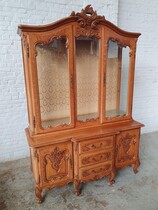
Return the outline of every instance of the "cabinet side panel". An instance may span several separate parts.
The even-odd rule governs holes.
[[[27,35],[25,34],[23,34],[21,41],[22,48],[23,64],[24,71],[25,85],[26,93],[27,103],[28,115],[29,127],[32,132],[33,130],[33,115],[32,104],[31,97],[32,99],[31,92],[30,82],[29,67],[29,46],[27,38]]]

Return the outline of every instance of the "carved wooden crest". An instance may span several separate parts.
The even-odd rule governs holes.
[[[75,13],[74,10],[71,14],[71,16],[75,16],[79,19],[77,20],[81,27],[84,28],[89,28],[94,29],[96,30],[98,25],[101,20],[105,20],[105,17],[103,16],[98,16],[96,12],[97,11],[94,11],[92,7],[90,6],[92,5],[87,5],[84,10],[83,8],[80,13]]]

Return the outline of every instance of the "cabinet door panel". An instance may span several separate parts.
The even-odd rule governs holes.
[[[65,143],[61,144],[57,144],[47,147],[42,148],[39,150],[40,158],[40,165],[42,180],[42,185],[55,185],[60,182],[66,183],[70,181],[71,180],[72,182],[72,176],[73,178],[72,171],[72,147],[71,143]]]
[[[139,129],[135,129],[133,130],[123,131],[119,134],[117,135],[116,142],[116,166],[117,168],[121,168],[125,166],[127,166],[135,162],[138,160],[138,156],[139,136]]]

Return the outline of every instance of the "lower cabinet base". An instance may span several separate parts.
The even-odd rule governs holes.
[[[58,186],[62,186],[66,185],[71,182],[74,186],[74,191],[76,195],[80,195],[81,192],[80,185],[84,183],[100,179],[108,176],[110,184],[115,183],[115,176],[117,171],[126,167],[133,166],[134,173],[138,173],[138,167],[140,166],[139,155],[139,149],[140,127],[135,128],[130,128],[115,131],[107,133],[103,133],[95,135],[83,135],[80,137],[66,139],[62,141],[58,142],[50,143],[46,145],[42,145],[34,147],[30,147],[31,165],[31,169],[34,175],[35,183],[35,194],[37,198],[38,203],[42,203],[42,190],[47,189],[51,189]]]

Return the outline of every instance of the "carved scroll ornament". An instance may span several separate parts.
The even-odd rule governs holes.
[[[78,18],[78,20],[77,20],[79,24],[82,28],[91,28],[95,30],[98,28],[98,25],[100,21],[105,20],[105,17],[103,16],[98,16],[96,12],[97,11],[94,11],[92,7],[90,6],[92,5],[87,5],[84,10],[83,8],[80,13],[75,13],[74,10],[71,14],[71,16],[74,16]]]

